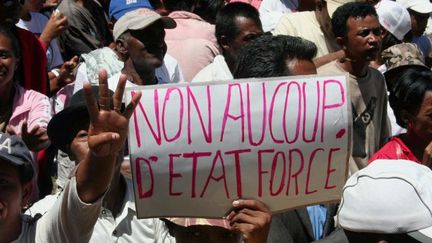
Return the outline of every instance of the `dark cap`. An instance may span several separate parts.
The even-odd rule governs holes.
[[[89,116],[87,108],[83,89],[81,89],[72,96],[70,101],[69,106],[60,112],[53,116],[48,125],[47,132],[52,144],[57,148],[67,153],[67,145],[71,143],[74,138],[79,130],[77,129],[84,125],[88,127],[89,120]],[[92,93],[98,101],[99,93],[99,86],[92,86]],[[110,98],[114,91],[108,90]]]
[[[9,162],[15,166],[18,167],[21,179],[21,180],[26,182],[32,179],[34,174],[34,170],[32,164],[32,159],[29,150],[25,144],[22,139],[15,135],[9,135],[4,133],[0,133],[0,159],[4,161]]]

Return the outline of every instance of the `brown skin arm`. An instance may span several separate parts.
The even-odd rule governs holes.
[[[76,173],[77,188],[79,197],[83,202],[90,203],[94,202],[100,198],[107,190],[114,172],[116,159],[117,155],[122,149],[126,140],[129,120],[138,102],[141,97],[141,93],[135,94],[123,113],[120,113],[120,109],[126,81],[126,76],[122,75],[119,80],[117,88],[112,98],[113,102],[113,109],[111,109],[110,102],[111,98],[108,94],[107,74],[105,70],[99,73],[99,108],[88,83],[84,85],[84,90],[86,102],[90,118],[90,123],[88,137],[89,152],[79,166]]]
[[[232,229],[242,234],[245,243],[266,243],[272,217],[270,209],[266,205],[260,201],[256,200],[250,200],[240,199],[233,202],[234,209],[227,217],[227,219],[230,223]]]
[[[317,68],[331,62],[335,60],[341,59],[346,56],[345,55],[344,51],[341,48],[341,50],[331,53],[328,54],[314,59],[314,63]]]

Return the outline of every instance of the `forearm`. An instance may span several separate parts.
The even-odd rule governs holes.
[[[115,161],[116,157],[112,155],[103,157],[96,156],[90,150],[85,159],[80,164],[76,172],[76,177],[78,194],[81,200],[86,203],[91,203],[97,200],[106,192],[109,187],[112,176],[114,171],[115,165]]]

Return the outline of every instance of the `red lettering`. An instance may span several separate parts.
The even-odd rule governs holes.
[[[262,167],[263,167],[262,165],[263,161],[262,157],[262,153],[274,153],[274,149],[266,149],[264,150],[259,150],[258,153],[258,196],[261,197],[262,197],[262,191],[263,191],[262,187],[263,181],[263,177],[262,179],[263,174],[267,174],[268,172],[269,171],[264,171]]]
[[[223,141],[224,133],[226,125],[228,118],[232,119],[235,121],[239,119],[241,119],[241,141],[244,142],[244,112],[243,99],[241,85],[242,84],[236,83],[232,84],[229,84],[228,87],[227,103],[226,104],[224,113],[222,121],[222,127],[221,132],[220,141]],[[240,107],[240,113],[237,117],[229,113],[230,112],[231,104],[231,98],[232,96],[236,97],[239,99]],[[238,95],[232,95],[232,91],[233,87],[237,87],[238,91]]]
[[[203,118],[196,99],[189,85],[186,88],[187,92],[188,108],[188,144],[192,144],[191,135],[191,102],[195,108],[195,110],[200,122],[201,128],[203,132],[205,140],[208,143],[212,143],[212,126],[211,105],[211,101],[210,86],[208,85],[206,86],[207,98],[207,115],[208,113],[207,131],[205,128]]]
[[[141,132],[140,132],[138,124],[141,124],[138,122],[137,113],[139,111],[141,111],[153,137],[158,145],[162,144],[161,143],[161,133],[160,129],[159,112],[159,106],[158,91],[156,88],[154,91],[154,103],[155,115],[157,130],[157,134],[154,130],[152,124],[151,124],[142,104],[141,105],[141,101],[139,101],[137,107],[140,109],[135,109],[134,113],[134,118],[135,130],[137,145],[139,147],[141,147],[141,140],[140,136]],[[131,92],[132,96],[134,96],[136,92]]]
[[[270,134],[273,141],[273,142],[278,143],[283,143],[284,141],[280,139],[276,139],[273,132],[273,116],[274,108],[275,104],[276,96],[279,90],[282,86],[287,84],[287,82],[283,82],[279,84],[278,85],[273,94],[271,104],[270,102],[269,120],[269,124]]]
[[[205,185],[200,195],[201,199],[203,197],[206,191],[209,184],[210,180],[213,180],[218,182],[223,179],[224,187],[227,199],[231,198],[229,196],[228,188],[226,180],[226,175],[225,170],[224,161],[221,155],[221,151],[219,149],[216,153],[215,157],[213,160],[211,169]],[[217,165],[217,161],[219,161],[221,166],[218,168],[221,168],[223,174],[218,177],[214,177],[213,173],[214,173],[215,168],[217,168],[216,163]]]
[[[141,157],[137,157],[135,161],[135,166],[137,181],[137,186],[139,197],[139,199],[152,197],[154,190],[154,177],[151,164],[150,165],[150,161],[157,162],[157,157],[151,157],[150,160]],[[146,191],[144,191],[143,186],[143,182],[144,178],[149,178],[150,180],[149,185],[149,189]],[[144,172],[144,176],[142,171],[144,166],[146,166],[148,170]],[[144,164],[141,163],[144,162]]]
[[[289,170],[287,188],[286,195],[289,195],[289,191],[291,183],[291,178],[294,178],[295,180],[295,195],[298,195],[299,191],[299,188],[298,177],[302,171],[304,167],[304,157],[300,149],[290,149],[289,152]],[[294,163],[301,165],[295,173],[293,173],[293,169],[292,167]],[[294,161],[293,155],[295,151],[295,153],[297,153],[300,159],[300,161]]]
[[[322,128],[321,133],[321,142],[323,142],[324,136],[324,123],[326,110],[336,108],[344,105],[346,101],[345,98],[345,91],[340,81],[336,80],[325,80],[323,86],[323,102],[322,109],[321,128]],[[341,98],[341,102],[340,103],[330,104],[326,104],[327,92],[327,85],[331,84],[335,84],[339,86],[339,88],[340,92],[331,91],[331,96],[333,97],[339,93]]]
[[[243,150],[238,150],[228,151],[224,153],[227,155],[234,154],[234,159],[236,171],[236,175],[237,191],[237,197],[239,198],[243,198],[242,189],[242,181],[240,159],[240,154],[243,153],[249,152],[252,150],[250,149],[241,149]]]
[[[182,195],[182,192],[173,192],[173,179],[175,178],[182,177],[182,174],[180,173],[174,173],[174,159],[175,157],[179,157],[182,155],[180,154],[169,154],[169,195],[172,196],[177,196]]]
[[[316,82],[317,92],[317,102],[315,116],[314,122],[314,126],[312,136],[310,139],[306,138],[306,129],[307,113],[308,115],[307,109],[306,92],[306,88],[307,82],[303,83],[303,109],[304,113],[303,120],[303,140],[308,143],[313,142],[315,142],[318,128],[318,120],[320,108],[320,88],[319,81]]]
[[[305,193],[307,195],[312,194],[316,192],[317,192],[317,190],[309,191],[310,177],[311,170],[312,166],[312,163],[315,157],[315,154],[319,151],[324,151],[324,149],[322,148],[318,148],[314,150],[313,150],[309,159],[308,169],[307,174],[306,184]]]
[[[163,105],[162,116],[162,125],[164,137],[167,142],[172,142],[179,138],[182,130],[183,116],[183,107],[184,109],[183,95],[180,89],[176,87],[172,87],[167,89]],[[165,117],[165,112],[166,106],[169,100],[170,100],[170,96],[172,91],[177,91],[179,96],[179,104],[176,99],[175,102],[170,102],[174,104],[171,105],[173,105],[178,103],[179,107],[179,117],[178,128],[177,132],[172,138],[168,138],[166,133],[166,129],[165,122],[166,122]],[[177,116],[170,116],[169,119],[174,119],[172,118]],[[171,125],[170,128],[172,127]]]
[[[250,94],[250,90],[249,83],[245,84],[247,85],[247,115],[248,129],[248,133],[249,143],[253,146],[258,146],[262,144],[264,140],[265,133],[266,127],[266,114],[267,112],[266,107],[267,109],[266,100],[266,95],[265,82],[262,83],[262,88],[263,106],[261,110],[263,114],[261,128],[262,128],[261,132],[261,136],[258,142],[254,142],[253,139],[251,115]],[[254,133],[257,133],[259,131],[254,130]],[[257,113],[259,112],[254,112]]]
[[[184,153],[183,156],[185,158],[192,158],[193,163],[192,170],[192,198],[195,198],[196,196],[196,176],[198,160],[201,157],[206,157],[211,156],[211,152],[194,152],[190,153]]]
[[[277,152],[274,157],[272,163],[271,176],[269,188],[270,190],[270,195],[272,196],[276,196],[280,194],[283,189],[284,185],[285,187],[286,166],[286,158],[284,153],[282,152]],[[279,155],[281,156],[283,164],[281,180],[280,181],[278,190],[275,192],[273,192],[273,187],[276,175],[276,171],[280,171],[282,170],[277,170],[278,160]]]
[[[331,168],[332,156],[333,152],[339,151],[341,149],[339,148],[331,148],[329,154],[327,162],[327,172],[326,183],[324,188],[327,189],[331,189],[336,188],[336,185],[329,185],[329,182],[330,174],[334,173],[336,170],[337,169]]]
[[[301,88],[299,83],[293,81],[288,84],[285,101],[284,107],[283,118],[283,123],[282,121],[285,140],[288,144],[291,144],[296,142],[299,136],[301,117]],[[298,102],[296,102],[297,106],[298,106],[297,119],[294,138],[290,141],[288,137],[287,124],[287,120],[288,100],[289,96],[291,89],[290,90],[291,85],[295,85],[297,86],[298,94]]]

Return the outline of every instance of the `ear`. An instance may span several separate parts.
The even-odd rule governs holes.
[[[223,50],[224,49],[229,49],[230,47],[228,39],[226,36],[222,35],[220,38],[219,43]]]
[[[408,123],[412,120],[412,115],[408,112],[405,110],[401,110],[400,115],[401,119],[404,123],[407,128]]]
[[[22,198],[21,203],[22,208],[26,207],[30,202],[32,200],[30,200],[32,195],[33,189],[33,180],[31,180],[22,185]]]
[[[121,54],[123,58],[124,57],[127,56],[128,53],[127,44],[126,40],[125,40],[121,38],[116,41],[116,48],[117,52]]]
[[[336,43],[342,48],[340,49],[346,50],[346,39],[342,37],[336,37]]]

